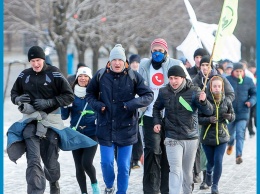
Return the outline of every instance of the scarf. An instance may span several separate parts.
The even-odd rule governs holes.
[[[77,84],[76,84],[74,88],[74,93],[77,97],[82,98],[86,96],[86,87],[82,87]]]
[[[175,94],[179,93],[184,87],[186,84],[186,79],[184,79],[180,86],[176,89],[174,89],[170,84],[171,88],[170,86],[171,90],[171,91],[175,92],[173,93]]]

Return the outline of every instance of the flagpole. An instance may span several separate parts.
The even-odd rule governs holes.
[[[229,35],[232,34],[235,28],[237,21],[237,13],[238,0],[224,0],[223,6],[219,22],[217,31],[214,42],[212,51],[209,62],[210,68],[207,74],[205,79],[204,84],[202,91],[205,91],[206,86],[208,77],[211,71],[211,65],[214,54],[215,49],[217,40],[218,40],[219,37],[222,41],[223,36],[229,34]],[[230,14],[226,13],[228,12],[227,10],[231,11],[229,10],[236,11],[236,12],[232,13],[231,17],[230,18]],[[223,25],[223,20],[225,20],[225,22],[228,22],[228,25]],[[219,36],[220,30],[221,32],[220,37]],[[224,16],[226,17],[223,17]]]

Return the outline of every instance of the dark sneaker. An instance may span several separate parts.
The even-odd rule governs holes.
[[[104,194],[113,194],[115,190],[115,188],[113,187],[111,188],[105,188]]]
[[[236,159],[236,164],[241,164],[243,161],[241,156],[238,156]]]
[[[211,188],[211,194],[219,194],[218,187],[218,185],[214,184],[213,184]]]
[[[132,164],[132,168],[131,166],[132,169],[137,169],[141,167],[139,166],[138,161],[134,161]]]
[[[50,181],[50,194],[60,194],[60,189],[58,181],[54,182],[51,183]]]
[[[204,182],[202,182],[200,186],[200,190],[205,190],[209,188],[209,186]]]

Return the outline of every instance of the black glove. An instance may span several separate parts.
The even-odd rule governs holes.
[[[215,116],[211,116],[210,119],[210,123],[216,123],[217,122],[217,118]]]
[[[16,105],[20,105],[22,103],[30,103],[31,100],[29,95],[28,94],[24,94],[15,98],[15,103]]]
[[[224,119],[231,120],[231,114],[229,113],[224,113],[223,116]]]
[[[40,111],[54,106],[58,103],[57,102],[55,99],[36,99],[34,103],[33,102],[33,106],[36,110]]]

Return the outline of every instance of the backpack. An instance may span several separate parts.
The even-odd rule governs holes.
[[[128,74],[132,81],[136,84],[137,82],[135,74],[133,70],[131,69],[129,69],[128,72]],[[97,78],[98,83],[106,71],[106,68],[102,68],[99,72]]]

